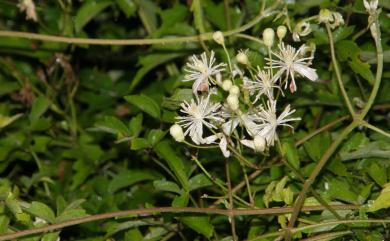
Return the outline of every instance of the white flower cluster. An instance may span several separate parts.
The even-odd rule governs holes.
[[[286,34],[287,28],[281,25],[276,32],[280,42],[276,48],[274,45],[275,33],[273,29],[266,29],[263,34],[264,43],[268,47],[269,53],[267,60],[267,65],[263,68],[252,66],[247,55],[247,51],[239,51],[236,56],[235,61],[231,60],[226,50],[222,33],[216,32],[213,37],[217,43],[223,46],[229,60],[229,65],[222,63],[216,63],[215,54],[212,50],[208,58],[205,52],[198,57],[194,55],[187,64],[186,69],[185,81],[192,81],[193,99],[189,102],[184,101],[181,105],[180,116],[177,117],[177,122],[170,129],[170,133],[177,142],[184,142],[187,135],[197,145],[218,144],[224,156],[229,157],[234,148],[241,144],[252,149],[256,152],[262,152],[268,147],[273,146],[278,137],[277,130],[279,126],[285,126],[293,128],[289,123],[301,119],[290,116],[295,112],[288,104],[281,112],[277,108],[277,98],[284,96],[282,89],[289,87],[290,92],[294,93],[297,89],[296,81],[297,77],[305,77],[313,81],[318,79],[316,70],[309,67],[313,58],[313,49],[303,45],[297,49],[282,42]],[[213,95],[218,92],[224,97],[222,101],[214,101]]]

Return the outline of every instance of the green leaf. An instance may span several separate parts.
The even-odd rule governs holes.
[[[210,222],[209,217],[195,216],[189,216],[185,217],[182,217],[181,220],[184,224],[198,233],[201,234],[210,239],[212,237],[214,230],[214,229],[211,223]]]
[[[113,3],[111,0],[89,0],[84,2],[82,6],[78,9],[77,13],[74,19],[75,31],[79,33],[88,22],[102,11]]]
[[[183,160],[177,155],[172,147],[168,141],[164,141],[160,142],[154,147],[157,154],[163,159],[167,162],[170,168],[178,179],[184,190],[188,191],[189,189],[189,184]]]
[[[49,223],[54,223],[55,219],[55,215],[51,208],[49,207],[45,204],[40,202],[34,201],[33,201],[30,206],[31,207],[26,208],[26,211],[33,215],[43,219]]]
[[[0,234],[6,233],[8,230],[8,226],[10,222],[10,220],[7,216],[3,215],[0,215]]]
[[[134,15],[137,9],[137,7],[133,0],[116,0],[117,5],[119,6],[121,10],[125,13],[126,17],[129,17]]]
[[[193,97],[193,94],[192,89],[176,89],[172,96],[168,98],[164,98],[162,102],[162,106],[171,110],[175,110],[179,108],[180,108],[181,103],[182,103],[185,101],[190,102]]]
[[[41,241],[55,241],[59,239],[59,235],[60,231],[57,232],[49,233],[43,235],[41,239]]]
[[[71,220],[82,217],[87,216],[88,216],[85,210],[80,208],[75,208],[77,209],[72,209],[66,210],[59,215],[55,220],[55,223],[60,223]]]
[[[48,108],[50,104],[50,102],[47,98],[43,96],[40,96],[34,100],[31,111],[29,117],[32,123],[33,122],[39,119],[45,112]]]
[[[370,176],[378,185],[383,186],[384,186],[387,180],[387,172],[386,168],[376,163],[372,163],[368,169],[367,171]]]
[[[388,208],[390,207],[390,183],[388,183],[384,185],[384,187],[381,192],[377,199],[375,199],[373,203],[369,206],[368,211],[369,212],[374,212],[381,209]]]
[[[329,133],[330,132],[324,132],[322,133],[317,135],[312,138],[304,143],[304,147],[307,153],[310,157],[312,160],[317,161],[321,158],[331,143],[331,137]]]
[[[351,203],[357,204],[358,197],[357,193],[354,192],[352,186],[348,183],[350,182],[345,181],[346,179],[341,180],[341,179],[332,178],[328,183],[328,189],[327,187],[328,192],[331,197]]]
[[[190,191],[191,191],[205,187],[213,185],[212,184],[211,180],[204,174],[202,173],[192,177],[189,181],[189,187]]]
[[[159,129],[153,129],[148,133],[148,137],[147,138],[150,145],[153,146],[155,145],[165,136],[166,132]]]
[[[145,95],[141,94],[142,95],[136,95],[126,96],[124,97],[126,101],[134,105],[146,113],[155,118],[158,119],[160,118],[160,109],[157,103],[151,98]]]
[[[154,187],[158,190],[163,191],[173,192],[179,194],[181,194],[182,193],[179,187],[176,183],[170,181],[162,180],[157,180],[153,182]]]
[[[370,65],[366,62],[362,62],[360,58],[361,52],[362,52],[358,45],[354,42],[350,40],[345,40],[338,42],[336,45],[336,52],[341,61],[347,61],[348,64],[353,71],[358,74],[365,79],[371,84],[373,84],[375,78],[374,77],[373,73],[371,72]]]
[[[103,120],[95,124],[95,125],[98,129],[109,133],[116,134],[118,135],[119,134],[123,136],[130,136],[130,131],[127,127],[122,121],[117,118],[113,116],[105,116]]]
[[[183,192],[179,195],[174,198],[172,202],[172,207],[186,207],[188,205],[189,199],[189,193],[185,191]]]
[[[300,165],[300,162],[298,152],[294,142],[290,139],[286,140],[283,140],[282,144],[282,148],[284,155],[285,155],[287,160],[294,168],[299,169]]]
[[[15,115],[8,117],[10,116],[4,116],[0,114],[0,129],[1,129],[9,125],[18,119],[24,114],[20,113]]]
[[[136,183],[143,181],[154,180],[158,177],[150,171],[136,170],[125,170],[116,175],[110,182],[108,186],[108,192],[110,193],[114,193],[123,188],[128,187]]]
[[[129,90],[131,93],[135,89],[146,74],[153,69],[158,66],[162,64],[170,61],[183,55],[182,53],[166,53],[162,54],[158,53],[151,53],[151,54],[141,57],[140,58],[138,64],[142,66],[137,72],[130,85]]]
[[[142,125],[143,117],[142,113],[139,113],[139,114],[131,119],[129,123],[130,136],[134,137],[138,137],[140,133],[142,130]]]
[[[148,139],[142,138],[135,138],[131,140],[131,150],[140,150],[145,149],[151,147],[148,141],[146,140]]]

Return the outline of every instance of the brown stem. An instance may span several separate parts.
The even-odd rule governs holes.
[[[136,215],[156,215],[156,213],[192,213],[209,214],[231,216],[267,215],[289,213],[290,213],[295,209],[291,207],[261,208],[257,209],[233,209],[229,210],[225,209],[200,208],[188,207],[181,208],[169,207],[155,207],[157,208],[137,209],[129,210],[93,215],[75,219],[64,222],[43,227],[24,230],[13,233],[0,235],[0,241],[5,240],[10,240],[29,235],[54,231],[63,228],[89,222],[118,217],[122,217]],[[332,205],[333,209],[349,210],[350,209],[356,210],[360,208],[360,205]],[[306,206],[300,210],[304,212],[313,211],[320,211],[326,209],[324,206]]]

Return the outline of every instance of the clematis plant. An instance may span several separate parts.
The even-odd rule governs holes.
[[[289,88],[291,94],[297,91],[296,79],[303,77],[315,82],[318,78],[315,68],[310,67],[315,52],[307,50],[307,45],[302,45],[297,49],[283,42],[287,30],[286,26],[279,26],[277,35],[280,43],[274,49],[275,30],[268,28],[263,31],[264,44],[268,47],[269,55],[266,66],[262,68],[258,66],[252,66],[247,55],[247,51],[238,50],[235,60],[231,58],[224,45],[223,35],[219,32],[214,34],[216,42],[223,46],[229,63],[217,62],[214,51],[210,51],[209,58],[205,52],[199,56],[193,55],[185,68],[186,74],[183,80],[193,82],[192,86],[193,98],[190,102],[184,101],[176,118],[177,122],[172,126],[170,132],[174,139],[180,142],[184,142],[190,145],[218,145],[224,157],[241,152],[237,151],[244,146],[251,149],[255,152],[264,152],[274,145],[278,138],[278,133],[284,126],[293,129],[292,122],[300,120],[300,117],[293,117],[294,111],[289,104],[283,108],[277,104],[279,99],[284,97],[283,89]],[[214,101],[213,95],[218,92],[224,96],[223,101]],[[184,139],[190,138],[192,144]]]

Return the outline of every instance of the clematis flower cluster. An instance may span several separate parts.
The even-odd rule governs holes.
[[[300,117],[294,117],[295,110],[290,105],[280,106],[279,99],[285,96],[283,91],[289,87],[290,93],[297,92],[297,80],[306,78],[312,81],[316,81],[318,77],[315,69],[310,67],[314,55],[313,49],[305,45],[296,48],[283,42],[287,28],[283,26],[279,26],[277,34],[279,41],[278,45],[274,46],[275,33],[273,29],[266,29],[263,34],[264,42],[268,48],[269,54],[265,59],[267,63],[265,67],[252,66],[247,55],[247,51],[239,50],[235,58],[231,58],[225,48],[222,33],[218,32],[214,34],[216,42],[222,46],[229,61],[228,63],[218,63],[215,52],[211,51],[209,55],[203,53],[199,56],[193,55],[185,67],[186,74],[183,81],[192,83],[193,100],[183,101],[174,125],[170,128],[170,133],[176,141],[193,145],[218,145],[223,155],[227,158],[238,149],[243,147],[252,149],[256,152],[263,152],[273,146],[278,139],[278,133],[284,126],[293,129],[292,122],[300,120]],[[193,144],[185,140],[190,139]]]

